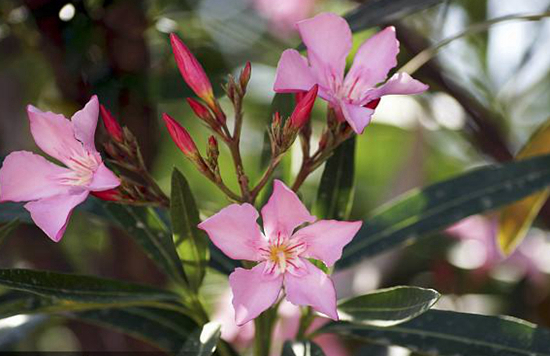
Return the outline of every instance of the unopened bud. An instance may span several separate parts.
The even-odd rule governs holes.
[[[251,75],[251,63],[247,62],[240,75],[239,80],[240,86],[244,94],[245,91],[246,93],[246,89],[248,85]]]
[[[168,115],[169,114],[163,113],[163,119],[170,134],[173,140],[178,147],[186,156],[190,158],[194,158],[198,153],[197,147],[191,137],[187,130],[181,126],[178,122]]]
[[[186,100],[196,116],[205,121],[209,122],[214,119],[213,118],[209,110],[202,104],[198,101],[192,98],[187,98]]]
[[[208,140],[208,146],[207,153],[208,161],[214,166],[216,166],[219,155],[219,149],[217,140],[214,136],[210,136]]]
[[[107,201],[119,201],[122,199],[122,195],[118,189],[108,189],[110,190],[98,191],[91,191],[91,194],[96,197],[102,200]]]
[[[381,98],[379,98],[368,102],[364,107],[368,108],[373,110],[376,109],[380,102]]]
[[[101,117],[102,115],[104,125],[108,133],[115,141],[120,142],[124,141],[123,137],[123,133],[122,129],[116,119],[112,115],[109,110],[102,105],[100,105]]]
[[[279,112],[275,112],[274,116],[273,117],[272,127],[275,128],[279,128],[281,126],[282,120],[281,116],[280,116]]]
[[[196,95],[205,101],[210,107],[214,106],[215,100],[211,84],[202,66],[177,35],[176,36],[173,32],[170,37],[172,47],[176,62],[180,72],[183,78]]]
[[[291,126],[298,129],[302,127],[305,123],[309,121],[311,112],[317,96],[318,89],[318,85],[313,86],[297,104],[290,118]]]

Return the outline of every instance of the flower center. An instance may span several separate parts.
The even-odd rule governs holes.
[[[78,186],[82,186],[91,183],[94,173],[97,169],[99,165],[98,159],[94,155],[87,153],[82,156],[73,156],[66,164],[71,171],[62,177],[64,183],[69,185]]]
[[[306,247],[304,242],[297,241],[287,238],[281,238],[279,234],[277,239],[270,242],[268,249],[262,249],[262,256],[267,263],[265,272],[270,274],[273,273],[279,274],[284,273],[289,269],[293,271],[298,268],[301,264],[298,257],[305,251]]]

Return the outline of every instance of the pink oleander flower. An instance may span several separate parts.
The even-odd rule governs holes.
[[[248,203],[231,205],[199,224],[199,228],[205,230],[214,244],[232,259],[259,262],[251,269],[237,268],[229,277],[229,282],[232,289],[236,323],[242,325],[255,318],[276,302],[283,287],[285,291],[287,300],[296,305],[309,306],[335,320],[339,319],[336,308],[336,294],[332,279],[308,260],[310,258],[321,260],[330,268],[341,256],[343,247],[351,241],[361,226],[362,222],[345,222],[330,220],[322,220],[315,222],[316,218],[310,214],[294,192],[284,185],[281,181],[275,180],[273,194],[261,212],[264,225],[264,234],[256,222],[259,216],[255,208]],[[305,223],[312,224],[295,231],[296,228]]]
[[[43,112],[30,105],[27,109],[30,122],[31,132],[36,143],[45,153],[63,163],[66,167],[59,166],[48,161],[42,156],[26,151],[13,152],[7,156],[0,171],[0,201],[28,202],[24,207],[29,211],[33,220],[53,241],[57,242],[62,238],[73,209],[87,198],[90,192],[107,191],[120,185],[120,179],[104,165],[99,152],[95,149],[94,139],[99,113],[99,105],[97,97],[93,96],[83,109],[75,113],[70,121],[62,115],[49,112]]]
[[[389,27],[371,37],[359,48],[349,72],[344,76],[347,57],[352,47],[352,33],[345,19],[332,13],[323,13],[313,18],[298,22],[296,26],[307,49],[307,59],[294,49],[288,49],[284,51],[278,64],[274,90],[279,93],[289,93],[309,90],[315,84],[319,84],[319,96],[328,102],[338,114],[339,119],[347,121],[356,133],[362,133],[370,121],[378,100],[384,95],[399,94],[417,94],[427,90],[428,86],[414,79],[405,72],[396,73],[381,86],[376,85],[385,81],[389,72],[397,63],[396,57],[399,51],[399,43],[396,38],[394,27]]]
[[[295,33],[294,24],[306,18],[312,14],[316,0],[279,0],[275,1],[271,0],[250,0],[257,12],[268,21],[269,28],[272,35],[281,38],[285,38],[289,37]]]

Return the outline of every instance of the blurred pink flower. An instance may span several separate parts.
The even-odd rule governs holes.
[[[370,121],[379,99],[384,95],[399,94],[417,94],[427,90],[428,86],[414,79],[405,72],[396,73],[385,83],[377,87],[376,85],[386,80],[389,71],[396,66],[399,47],[394,28],[390,26],[370,38],[359,48],[350,71],[344,76],[347,57],[352,47],[352,33],[346,20],[336,14],[324,13],[297,23],[298,30],[307,49],[308,58],[303,57],[296,49],[288,49],[284,51],[278,64],[274,90],[279,93],[307,91],[315,84],[319,84],[319,96],[328,101],[338,114],[339,119],[347,121],[356,133],[362,133]]]
[[[16,151],[7,156],[0,171],[0,202],[12,201],[16,202],[29,201],[24,207],[29,211],[33,220],[53,241],[58,242],[62,237],[73,209],[87,198],[90,192],[109,190],[118,186],[121,182],[104,164],[94,144],[94,138],[99,112],[99,105],[97,97],[93,96],[83,109],[74,114],[70,121],[62,115],[49,112],[43,112],[29,105],[27,110],[30,122],[31,132],[37,145],[47,154],[63,163],[67,168],[59,166],[48,161],[43,157],[27,151]]]
[[[295,23],[304,19],[311,15],[315,4],[315,0],[251,0],[253,6],[260,15],[268,21],[271,32],[275,37],[284,38],[291,36],[295,30]]]
[[[233,259],[260,262],[251,269],[238,268],[228,277],[233,293],[233,303],[237,325],[242,325],[255,318],[276,302],[284,284],[287,300],[296,305],[310,306],[333,319],[338,320],[336,308],[336,294],[332,279],[306,259],[309,258],[319,259],[330,267],[341,257],[343,247],[350,242],[361,226],[362,222],[343,222],[331,220],[323,220],[315,222],[315,217],[311,215],[294,192],[287,187],[280,181],[275,180],[273,194],[262,210],[265,236],[261,231],[256,221],[260,215],[251,204],[232,204],[201,223],[198,227],[205,230],[214,244],[228,256]],[[294,229],[305,223],[314,223],[295,232]]]

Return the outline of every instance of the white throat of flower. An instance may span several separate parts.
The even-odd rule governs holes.
[[[100,164],[99,158],[92,154],[88,152],[84,154],[71,156],[68,162],[64,162],[71,171],[64,175],[63,174],[62,180],[64,184],[75,186],[84,186],[89,184],[93,179],[94,174]]]
[[[269,246],[266,248],[261,248],[262,253],[261,256],[263,260],[267,262],[264,273],[278,275],[287,272],[294,274],[303,266],[303,262],[300,260],[300,256],[306,249],[306,243],[290,238],[282,236],[279,232],[276,239],[269,239]]]

